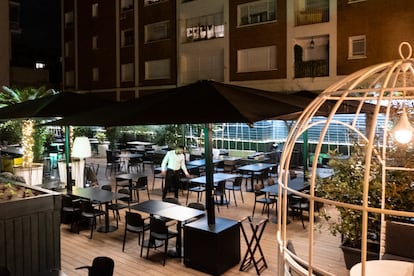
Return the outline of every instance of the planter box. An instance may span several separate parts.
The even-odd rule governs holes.
[[[203,218],[191,223],[184,225],[184,264],[189,267],[213,275],[220,275],[240,262],[240,226],[238,222],[233,220],[222,218],[216,218],[216,225],[208,225],[207,218]]]
[[[346,266],[347,269],[351,269],[354,265],[360,262],[361,262],[361,251],[359,248],[355,248],[342,245],[341,244],[341,248],[343,252]],[[368,245],[367,260],[378,260],[379,258],[379,251],[378,244],[371,244],[369,243]]]
[[[8,267],[12,275],[36,275],[42,271],[61,268],[60,245],[60,221],[61,195],[55,192],[14,182],[7,179],[0,179],[0,180],[22,186],[35,191],[38,195],[26,198],[17,198],[0,202],[0,265],[4,265]]]

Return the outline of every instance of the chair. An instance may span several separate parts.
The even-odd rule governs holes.
[[[204,204],[203,204],[199,202],[190,202],[192,203],[188,203],[187,207],[192,208],[203,211],[205,211],[205,207]]]
[[[98,163],[95,171],[95,166],[92,164],[86,164],[85,167],[84,174],[85,172],[86,186],[88,187],[99,186],[98,178],[97,177],[97,173],[99,169],[99,165]]]
[[[148,185],[148,177],[146,176],[140,176],[132,187],[132,191],[135,191],[137,202],[140,202],[139,196],[139,192],[142,191],[146,191],[148,196],[148,200],[150,200],[150,195]]]
[[[163,241],[165,246],[164,252],[163,265],[164,267],[165,265],[166,258],[168,247],[168,241],[173,238],[177,238],[178,234],[178,232],[169,229],[164,220],[158,218],[152,217],[151,216],[150,225],[150,235],[149,242],[147,250],[147,257],[148,259],[149,252],[149,248],[151,247],[155,248],[156,246],[156,240]]]
[[[237,203],[235,193],[235,191],[240,191],[240,192],[243,204],[244,202],[244,200],[241,185],[242,185],[243,177],[241,176],[237,176],[236,178],[227,185],[227,181],[226,184],[225,189],[229,191],[229,200],[230,198],[230,192],[233,191],[233,197],[235,202],[235,206],[237,207]]]
[[[108,175],[108,170],[110,175],[115,172],[121,171],[120,170],[122,162],[120,158],[118,156],[117,158],[117,153],[116,151],[108,150],[106,152],[106,161],[107,161],[106,165],[106,169],[105,174]]]
[[[96,228],[96,219],[97,217],[105,215],[105,212],[101,210],[94,208],[92,204],[89,200],[80,200],[80,212],[81,216],[80,220],[89,220],[91,225],[91,228],[90,239],[92,239],[93,233],[94,228]]]
[[[154,190],[155,184],[155,179],[161,179],[161,190],[163,190],[164,186],[164,184],[165,176],[161,174],[161,168],[153,168],[153,181],[152,190]]]
[[[305,229],[303,211],[305,211],[309,212],[310,205],[308,199],[297,195],[291,194],[288,198],[288,207],[291,211],[291,216],[293,220],[296,215],[300,216],[302,223],[303,228]]]
[[[132,169],[135,169],[136,172],[139,172],[141,169],[141,165],[143,168],[143,161],[141,157],[133,157],[128,160],[128,166],[127,170],[128,172],[132,172]]]
[[[162,200],[162,201],[171,203],[175,204],[180,205],[180,204],[177,198],[173,197],[167,197]]]
[[[197,202],[201,201],[202,197],[202,195],[206,190],[207,189],[203,186],[199,184],[195,184],[195,186],[192,182],[188,182],[187,195],[186,200],[186,204],[188,204],[189,197],[189,193],[192,192],[198,193],[197,194]]]
[[[141,214],[127,211],[126,213],[125,211],[125,229],[123,241],[122,252],[124,252],[125,244],[126,240],[127,232],[135,233],[138,234],[138,245],[141,245],[141,250],[140,255],[142,258],[143,247],[145,232],[145,231],[149,230],[150,225],[144,221],[146,220],[142,218]]]
[[[252,217],[254,217],[256,206],[256,204],[261,204],[263,205],[262,210],[262,216],[266,210],[267,212],[267,216],[269,219],[270,215],[270,205],[274,205],[277,201],[277,199],[266,196],[268,194],[260,190],[263,188],[263,184],[261,184],[257,183],[254,188],[254,192],[255,196],[252,214]]]
[[[120,221],[120,217],[119,210],[126,208],[130,207],[129,206],[125,204],[119,203],[117,199],[114,203],[112,200],[112,202],[108,204],[108,210],[112,210],[117,223],[117,229],[118,227],[118,221]],[[101,187],[101,189],[109,191],[112,191],[112,187],[110,184],[106,184]],[[129,193],[128,196],[129,198]],[[101,209],[102,211],[102,208]]]
[[[70,225],[71,223],[70,231],[74,232],[73,231],[73,227],[77,221],[80,213],[79,199],[75,199],[71,197],[73,196],[63,194],[62,197],[62,219],[67,216],[66,215],[70,217]]]
[[[93,261],[91,266],[84,266],[78,267],[75,269],[88,269],[88,276],[113,276],[114,266],[114,262],[112,258],[104,256],[98,256],[100,257],[95,257]]]
[[[218,212],[220,211],[219,206],[221,204],[226,204],[227,208],[228,208],[228,202],[225,188],[226,182],[225,180],[218,182],[216,187],[214,189],[213,195],[214,195],[218,211]],[[220,197],[220,200],[218,200],[218,197]]]

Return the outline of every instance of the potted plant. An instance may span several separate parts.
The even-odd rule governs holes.
[[[95,137],[98,141],[98,156],[104,158],[106,157],[106,152],[108,149],[108,145],[109,144],[105,143],[106,139],[106,134],[103,132],[98,132],[95,136]]]
[[[315,192],[321,197],[339,202],[348,203],[356,205],[362,205],[363,190],[363,180],[365,172],[365,144],[354,143],[349,157],[345,158],[336,151],[330,152],[330,157],[329,166],[334,170],[334,174],[328,178],[318,178],[315,185]],[[322,216],[328,221],[330,232],[334,235],[340,234],[342,243],[341,247],[344,252],[344,256],[347,268],[350,269],[355,263],[360,262],[362,235],[362,212],[358,210],[336,206],[339,215],[336,219],[331,215],[326,212],[322,212]],[[386,173],[386,177],[387,181],[386,190],[385,208],[401,210],[411,210],[414,206],[414,189],[411,184],[414,180],[414,173],[407,171],[391,171]],[[381,207],[382,177],[381,164],[379,159],[374,155],[371,161],[369,188],[369,206],[377,208]],[[368,222],[368,251],[367,259],[379,259],[379,242],[381,223],[380,215],[376,213],[369,213]],[[393,162],[393,160],[399,160],[399,162],[412,162],[412,155],[406,155],[408,158],[401,158],[401,154],[407,150],[397,147],[390,147],[388,150],[388,162]]]

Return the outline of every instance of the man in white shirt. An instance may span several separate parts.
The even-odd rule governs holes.
[[[178,193],[181,169],[187,177],[191,177],[186,168],[185,160],[184,147],[179,145],[175,150],[171,150],[167,152],[162,161],[161,166],[161,170],[162,175],[165,175],[165,185],[162,196],[163,200],[166,196],[166,195],[171,188],[174,190],[174,197],[178,199]]]

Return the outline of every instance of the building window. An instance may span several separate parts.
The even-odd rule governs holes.
[[[73,11],[69,11],[71,12],[66,12],[64,15],[64,19],[65,27],[72,27],[73,25]]]
[[[276,46],[270,46],[268,47],[263,47],[238,50],[237,57],[237,72],[250,72],[265,71],[276,70]]]
[[[366,38],[365,34],[360,36],[355,36],[349,37],[349,44],[348,48],[349,48],[348,58],[351,59],[357,59],[366,58]]]
[[[224,22],[222,13],[216,13],[218,14],[206,15],[208,16],[197,17],[191,18],[186,20],[186,41],[189,42],[200,40],[215,38],[224,37]]]
[[[92,6],[92,17],[94,18],[98,17],[98,5],[99,7],[98,3],[93,3]]]
[[[98,67],[94,67],[93,69],[92,67],[92,80],[94,81],[98,81],[99,79],[99,69]]]
[[[130,10],[133,9],[133,0],[121,0],[121,10],[124,11]]]
[[[168,1],[169,0],[145,0],[144,5],[147,6],[160,3]]]
[[[121,39],[121,43],[122,47],[134,45],[134,31],[133,29],[129,29],[127,30],[123,30],[122,32]]]
[[[145,78],[146,80],[165,79],[169,79],[170,77],[170,59],[164,59],[160,60],[156,60],[150,61],[145,62]]]
[[[46,65],[45,63],[41,62],[36,62],[35,65],[35,69],[44,69]]]
[[[122,64],[121,67],[121,81],[124,82],[133,81],[134,79],[134,65],[133,63],[129,63],[127,64]]]
[[[73,41],[67,41],[69,42],[65,42],[64,49],[65,53],[65,57],[73,57],[73,51],[74,53]]]
[[[163,22],[159,22],[151,24],[145,25],[145,43],[147,43],[161,40],[170,38],[170,21],[161,21]]]
[[[98,49],[98,35],[97,37],[96,35],[92,37],[92,49],[94,50]]]
[[[262,0],[247,3],[246,4],[238,5],[238,26],[242,26],[247,25],[272,21],[276,20],[276,0]]]
[[[66,71],[65,74],[65,85],[68,87],[73,87],[74,85],[74,71]]]

